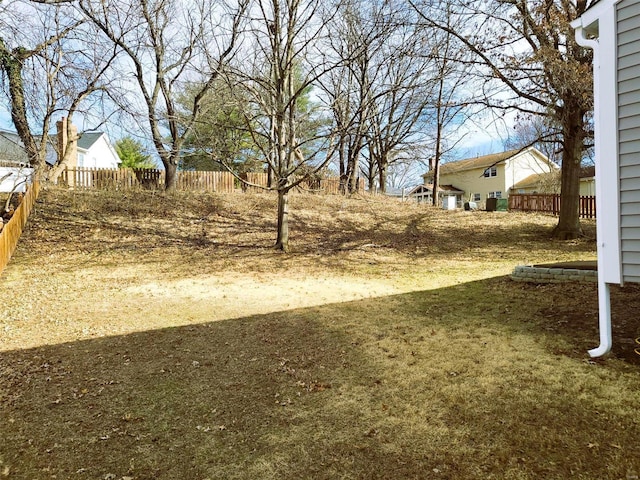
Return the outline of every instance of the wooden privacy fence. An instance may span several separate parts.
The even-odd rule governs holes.
[[[20,204],[9,221],[5,224],[0,234],[0,272],[2,272],[8,263],[16,248],[24,227],[35,203],[39,193],[40,187],[38,182],[34,181],[28,188]]]
[[[554,215],[558,215],[560,211],[560,195],[556,194],[509,194],[509,210],[543,212],[550,213]],[[579,214],[581,218],[596,218],[596,209],[595,196],[581,196],[579,199]]]
[[[110,169],[74,168],[63,171],[57,183],[70,187],[81,189],[108,189],[125,190],[142,187],[147,188],[163,188],[165,181],[165,171],[158,169]],[[231,173],[218,171],[178,171],[176,175],[176,189],[187,191],[203,191],[223,193],[229,193],[235,190],[235,178]]]
[[[325,178],[311,178],[306,181],[301,183],[297,190],[308,191],[329,194],[340,194],[340,178],[336,177],[329,177]],[[268,183],[268,177],[267,173],[246,173],[241,176],[244,180],[253,185],[243,185],[243,190],[248,191],[261,191],[261,187],[266,187]],[[364,179],[359,178],[357,182],[357,193],[364,193]],[[296,192],[295,188],[292,192]]]
[[[165,171],[158,169],[110,169],[74,168],[63,171],[58,181],[59,184],[78,189],[103,189],[126,190],[137,188],[163,188],[165,183]],[[250,192],[262,191],[262,187],[266,187],[268,183],[268,177],[267,173],[253,172],[243,174],[241,178],[253,185],[247,185],[239,181],[230,172],[222,171],[177,171],[176,176],[176,189],[182,191],[200,191],[222,193],[232,193],[238,188]],[[340,178],[330,177],[328,178],[316,178],[303,182],[300,186],[300,190],[317,191],[322,193],[335,194],[340,193]],[[358,193],[364,192],[364,179],[358,179]]]

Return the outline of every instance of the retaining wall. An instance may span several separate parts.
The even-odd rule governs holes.
[[[591,282],[596,283],[598,278],[596,270],[590,270],[566,268],[535,267],[531,266],[517,266],[512,273],[511,278],[516,281],[530,282],[535,283],[551,283],[574,282]]]

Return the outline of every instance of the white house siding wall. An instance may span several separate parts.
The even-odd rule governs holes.
[[[484,208],[486,200],[491,192],[501,192],[501,198],[507,198],[510,188],[515,184],[525,179],[534,173],[541,173],[550,172],[552,168],[546,160],[529,151],[525,151],[495,165],[498,174],[494,177],[484,177],[484,168],[441,174],[440,185],[451,185],[465,192],[464,200],[473,200],[473,194],[480,194],[479,207]]]
[[[79,153],[83,154],[82,166],[85,168],[106,168],[113,169],[118,168],[118,158],[113,148],[109,143],[106,135],[102,135],[99,139],[94,142],[88,150],[79,152]]]
[[[15,192],[25,192],[27,185],[31,183],[31,178],[33,174],[33,169],[25,167],[0,167],[0,179],[9,174],[11,175],[0,182],[0,192],[4,193]]]
[[[539,174],[548,173],[555,169],[545,158],[541,158],[530,150],[516,155],[507,161],[505,183],[507,191],[502,195],[506,195],[512,186],[534,174]]]
[[[623,0],[616,6],[617,11],[618,110],[619,132],[620,218],[622,265],[623,282],[640,282],[640,5],[637,1]]]
[[[595,189],[595,178],[584,178],[580,180],[580,185],[579,196],[596,196]]]
[[[480,194],[480,208],[483,208],[489,192],[501,191],[502,197],[506,197],[506,193],[504,190],[504,180],[505,176],[504,163],[497,164],[497,177],[484,177],[484,169],[475,169],[441,175],[440,180],[440,185],[452,185],[456,188],[465,192],[463,196],[463,201],[473,201],[472,194]]]

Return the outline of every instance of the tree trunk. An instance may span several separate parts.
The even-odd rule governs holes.
[[[53,166],[46,174],[46,180],[53,183],[57,184],[60,175],[64,172],[67,167],[67,163],[63,161]]]
[[[345,139],[344,135],[341,135],[339,141],[338,153],[339,173],[339,192],[344,195],[347,191],[347,185],[346,162],[346,151]]]
[[[357,184],[358,170],[358,158],[359,152],[354,155],[354,153],[350,147],[347,160],[347,193],[355,193],[358,188]]]
[[[437,121],[437,127],[435,153],[433,163],[432,202],[433,206],[439,206],[439,201],[438,191],[439,185],[439,167],[441,154],[442,132],[443,128],[442,107],[443,109],[442,101],[444,85],[444,76],[439,81],[439,91],[436,109]],[[444,71],[444,66],[442,70]]]
[[[5,45],[3,39],[0,38],[0,64],[6,76],[9,86],[9,92],[11,117],[19,137],[22,141],[30,163],[36,172],[37,177],[41,175],[45,166],[44,158],[41,158],[39,151],[30,129],[27,116],[22,71],[24,58],[16,57],[16,55],[8,50]]]
[[[370,192],[376,192],[376,175],[375,162],[370,156],[367,163],[368,163],[367,175],[368,187]]]
[[[560,210],[558,223],[551,235],[557,239],[566,240],[578,238],[582,233],[579,214],[579,179],[583,141],[583,127],[582,112],[570,114],[564,121],[563,134],[563,156],[561,174]]]
[[[433,173],[432,192],[432,204],[437,207],[439,204],[438,187],[439,189],[439,163],[437,159],[434,163]]]
[[[387,174],[388,166],[388,162],[385,154],[378,165],[379,173],[378,171],[379,177],[379,191],[382,195],[386,193]]]
[[[289,213],[288,196],[288,190],[280,189],[278,193],[277,238],[275,246],[276,249],[285,252],[285,253],[289,251],[289,232],[288,217]]]
[[[165,166],[165,191],[175,191],[177,182],[177,165],[174,161],[170,161],[165,163],[164,168]]]

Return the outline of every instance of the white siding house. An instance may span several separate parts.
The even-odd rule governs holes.
[[[601,356],[611,349],[611,322],[609,285],[630,282],[640,282],[640,0],[601,0],[572,23],[578,43],[594,50],[594,83],[596,190],[597,211],[605,213],[597,215],[597,228],[600,346],[588,352],[593,356]]]
[[[75,133],[75,127],[71,125],[71,131],[76,140],[67,145],[66,138],[67,119],[63,118],[57,124],[57,134],[48,136],[46,148],[46,163],[51,167],[61,158],[61,153],[68,147],[72,149],[71,157],[66,165],[70,169],[82,168],[105,169],[116,169],[121,162],[106,133],[94,131],[83,132],[79,134]],[[19,136],[14,132],[0,130],[0,192],[24,191],[31,178],[33,171],[30,167],[29,161]]]
[[[107,134],[103,132],[82,132],[77,142],[77,168],[89,168],[116,169],[121,161],[115,150],[109,141]]]
[[[28,158],[16,133],[3,130],[0,130],[0,192],[4,193],[15,192],[24,192],[27,186],[31,181],[33,169],[28,166]]]
[[[440,164],[439,175],[439,185],[457,191],[456,195],[459,203],[466,201],[475,202],[483,209],[487,198],[506,198],[511,193],[519,193],[513,189],[518,183],[533,175],[545,174],[558,170],[558,166],[548,160],[546,156],[532,146],[522,150],[514,150]],[[423,175],[425,185],[432,186],[433,178],[433,169]]]

